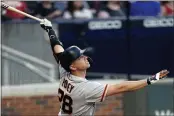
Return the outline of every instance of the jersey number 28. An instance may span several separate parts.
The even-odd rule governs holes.
[[[59,101],[62,102],[63,99],[62,108],[63,112],[66,113],[71,114],[72,112],[72,107],[73,101],[71,97],[65,94],[64,93],[59,87],[58,92]]]

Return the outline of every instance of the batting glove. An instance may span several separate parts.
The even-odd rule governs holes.
[[[48,33],[51,28],[52,30],[52,25],[50,21],[46,19],[42,19],[44,20],[40,22],[40,26],[45,30],[46,30]]]
[[[167,70],[163,70],[159,72],[152,76],[148,78],[147,77],[147,81],[148,85],[155,83],[161,79],[163,79],[168,76],[166,75],[170,72]]]

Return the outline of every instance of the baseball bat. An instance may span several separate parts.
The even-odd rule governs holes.
[[[3,2],[1,2],[1,6],[2,8],[10,10],[23,15],[32,19],[36,20],[40,22],[43,20],[39,18],[38,18],[26,13],[15,8],[8,5]]]

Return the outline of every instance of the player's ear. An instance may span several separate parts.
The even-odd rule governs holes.
[[[72,63],[72,66],[71,64],[69,68],[73,71],[77,70],[76,69]]]

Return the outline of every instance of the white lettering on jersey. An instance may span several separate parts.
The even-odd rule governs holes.
[[[67,92],[71,93],[71,92],[74,87],[72,84],[68,83],[68,80],[66,80],[65,77],[62,83],[62,87],[64,87],[67,91]]]

